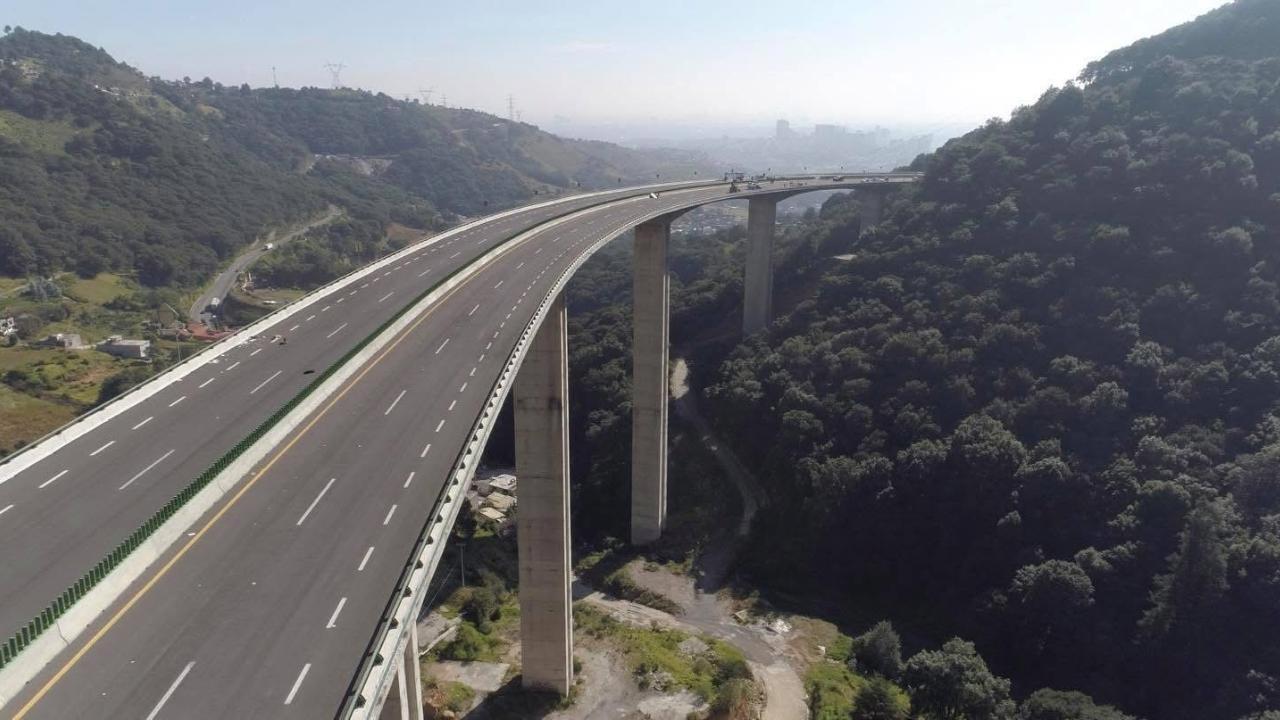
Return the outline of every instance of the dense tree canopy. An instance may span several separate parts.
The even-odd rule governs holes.
[[[1093,65],[1083,85],[1052,89],[1035,102],[916,161],[925,181],[889,201],[885,222],[861,236],[855,203],[835,197],[781,272],[777,295],[799,297],[767,333],[746,340],[719,365],[704,393],[724,434],[769,485],[773,511],[759,515],[748,569],[766,585],[857,599],[945,632],[968,636],[1021,693],[1043,686],[1077,688],[1138,716],[1231,720],[1280,706],[1280,464],[1280,58],[1275,3],[1243,1]]]

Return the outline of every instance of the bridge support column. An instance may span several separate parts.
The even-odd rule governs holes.
[[[859,208],[861,216],[860,231],[866,231],[880,223],[883,206],[884,196],[882,192],[870,191],[858,191],[856,194],[859,200]]]
[[[667,270],[667,256],[670,227],[669,220],[659,219],[636,226],[634,244],[633,315],[633,398],[631,540],[633,544],[642,545],[659,540],[665,526],[667,506],[667,422],[669,387],[668,357],[669,315],[669,280]]]
[[[569,489],[567,324],[563,292],[555,300],[531,344],[513,387],[517,474],[519,478],[517,524],[523,686],[528,689],[547,690],[567,694],[573,682]]]
[[[767,196],[749,198],[748,211],[746,260],[744,282],[744,301],[743,334],[749,335],[766,328],[772,320],[772,292],[773,288],[771,258],[775,231],[777,200]]]
[[[415,624],[409,631],[409,637],[402,654],[397,663],[396,674],[393,686],[379,716],[381,720],[423,720],[423,704],[417,629]]]

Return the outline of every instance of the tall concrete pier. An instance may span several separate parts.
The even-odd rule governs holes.
[[[519,477],[517,526],[523,681],[523,687],[567,694],[573,682],[569,488],[567,324],[563,292],[553,302],[526,355],[513,388],[517,477]]]
[[[744,279],[744,300],[743,335],[749,335],[766,328],[772,320],[772,270],[771,259],[775,231],[777,199],[774,195],[749,198],[748,211],[746,260]]]
[[[670,218],[659,218],[636,227],[634,244],[633,313],[633,396],[631,542],[640,545],[652,543],[660,537],[665,526],[667,506],[667,424],[669,385],[668,361],[669,307],[669,284],[667,265]]]

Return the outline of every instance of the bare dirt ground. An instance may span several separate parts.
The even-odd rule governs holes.
[[[702,632],[730,643],[743,652],[766,693],[766,703],[763,714],[763,720],[802,720],[808,717],[807,696],[798,667],[803,667],[802,653],[792,643],[792,632],[780,633],[763,623],[741,624],[733,617],[734,607],[730,599],[714,592],[704,592],[698,589],[694,578],[673,573],[665,568],[634,561],[626,568],[632,580],[645,589],[661,593],[681,606],[684,612],[678,617],[631,602],[606,599],[598,593],[588,596],[585,600],[606,608],[619,620],[636,624],[655,622],[693,632]]]

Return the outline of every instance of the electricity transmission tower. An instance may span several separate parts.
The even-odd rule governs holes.
[[[431,104],[431,97],[434,92],[434,88],[429,88],[425,89],[419,89],[419,93],[423,96],[424,104],[429,105]]]
[[[346,67],[342,62],[334,63],[328,62],[323,65],[331,73],[331,83],[332,89],[341,89],[340,72]]]

